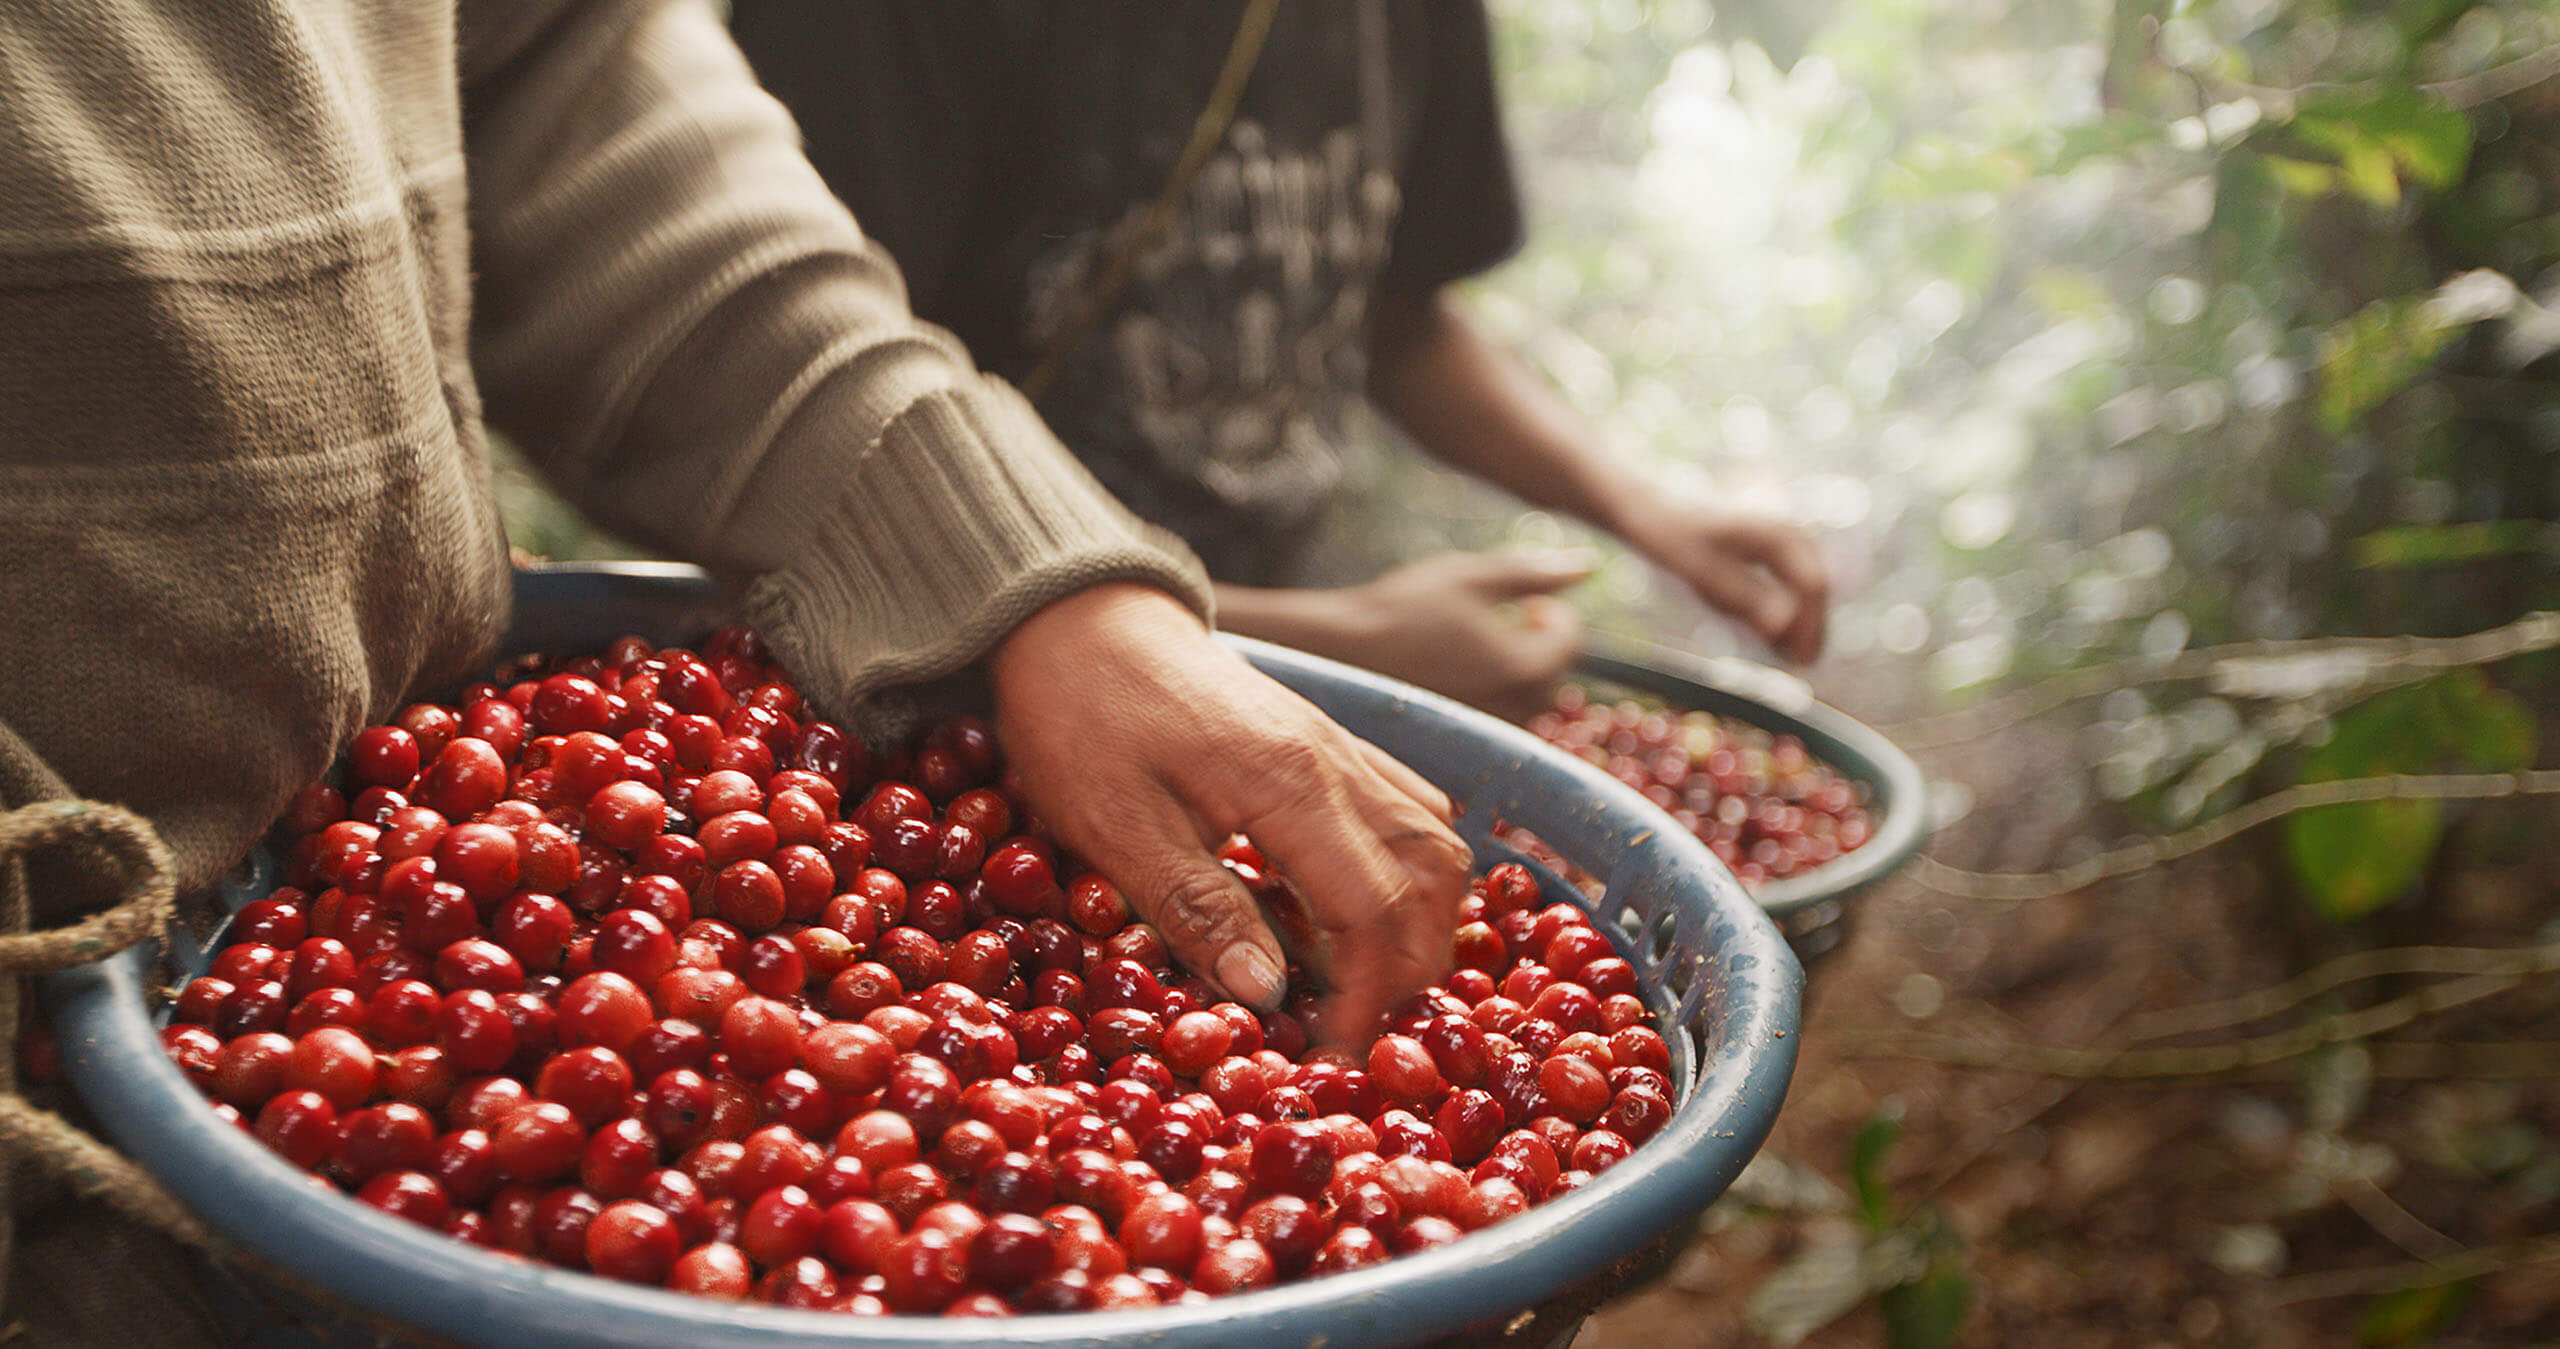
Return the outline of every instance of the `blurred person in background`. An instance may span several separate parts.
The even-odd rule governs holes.
[[[1183,536],[1208,564],[1223,626],[1368,666],[1516,716],[1537,710],[1579,651],[1580,620],[1558,593],[1590,570],[1581,554],[1446,553],[1344,589],[1305,588],[1317,526],[1342,486],[1350,416],[1364,396],[1433,458],[1615,535],[1795,661],[1820,653],[1829,579],[1816,547],[1795,527],[1671,492],[1610,453],[1547,385],[1476,329],[1452,288],[1515,251],[1523,223],[1499,116],[1484,7],[1475,0],[1223,0],[1190,4],[734,0],[731,26],[760,78],[799,118],[813,164],[899,262],[918,315],[952,330],[989,369],[1022,382],[1060,438],[1135,512]]]
[[[509,563],[490,488],[484,422],[504,427],[575,502],[629,537],[713,568],[820,707],[874,732],[896,727],[903,689],[973,667],[988,674],[1001,739],[1045,822],[1117,881],[1187,963],[1247,1002],[1277,1003],[1282,956],[1252,902],[1203,842],[1248,831],[1298,883],[1336,937],[1337,1002],[1352,1025],[1442,972],[1468,865],[1443,795],[1212,641],[1207,582],[1182,546],[1135,521],[1060,447],[1023,399],[906,310],[897,273],[800,157],[789,118],[759,90],[708,4],[665,0],[187,4],[69,0],[0,9],[0,620],[0,809],[71,796],[122,803],[153,823],[190,888],[226,871],[359,726],[484,664],[508,617]],[[11,1311],[37,1343],[186,1343],[199,1319],[179,1279],[144,1271],[146,1238],[40,1185],[18,1245]],[[113,898],[107,877],[48,856],[0,859],[0,916],[53,924]]]

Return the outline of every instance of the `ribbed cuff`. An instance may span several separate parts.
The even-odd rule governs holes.
[[[854,463],[842,495],[798,558],[756,581],[747,594],[747,616],[821,706],[878,743],[912,730],[917,714],[913,686],[960,671],[1037,610],[1072,592],[1114,581],[1159,586],[1208,619],[1212,608],[1206,574],[1184,544],[1128,514],[1056,441],[1027,402],[1000,380],[981,378],[920,397],[890,422],[877,443]]]

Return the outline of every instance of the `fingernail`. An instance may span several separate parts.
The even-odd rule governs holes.
[[[1231,946],[1218,958],[1214,971],[1221,985],[1233,996],[1255,1007],[1270,1010],[1278,1007],[1284,988],[1284,973],[1271,956],[1253,944],[1241,942]]]

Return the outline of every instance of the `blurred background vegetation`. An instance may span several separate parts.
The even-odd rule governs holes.
[[[2377,799],[2292,815],[2168,874],[2081,887],[2046,907],[1982,903],[1956,866],[2034,872],[2186,829],[2307,782],[2515,771],[2546,762],[2552,667],[2560,500],[2560,8],[2526,0],[1493,0],[1510,131],[1532,209],[1527,252],[1473,289],[1479,315],[1557,383],[1628,459],[1799,519],[1823,535],[1843,584],[1817,691],[1920,746],[1941,787],[1941,866],[1874,898],[1861,943],[1817,972],[1806,1065],[1769,1158],[1670,1283],[1598,1322],[1583,1341],[2092,1344],[2560,1343],[2560,1001],[2549,804],[2536,800]],[[1357,469],[1367,493],[1333,528],[1346,577],[1447,544],[1592,542],[1610,561],[1577,597],[1594,624],[1700,650],[1755,652],[1634,559],[1374,438]],[[2253,1024],[2303,1047],[2228,1073],[2202,1058],[2171,1087],[2109,1087],[2109,1064],[1937,1049],[1875,1061],[1875,1026],[1955,1027],[1994,1047],[2110,1041],[2122,1017],[2285,987]],[[502,464],[511,535],[551,557],[622,553]],[[2450,1018],[2425,1001],[2449,945],[2507,960]],[[2077,696],[2026,721],[1962,719],[2003,692],[2078,670]],[[2226,644],[2467,635],[2523,620],[2478,647],[2284,646],[2197,659]],[[2075,1159],[2130,1119],[2144,1134],[2123,1177],[2089,1190]],[[2109,1015],[2080,1015],[2119,970],[2130,990]],[[1982,1198],[2013,1171],[2043,1198]],[[1965,1113],[2010,1123],[1970,1139]]]
[[[2444,984],[2326,975],[2424,965],[2445,945],[2547,971],[2559,936],[2547,804],[2424,800],[2433,774],[2505,772],[2544,762],[2550,634],[2560,439],[2560,14],[2549,3],[2003,0],[1499,0],[1506,91],[1533,209],[1529,252],[1479,289],[1479,307],[1634,458],[1789,513],[1825,534],[1846,584],[1817,690],[1918,743],[1944,782],[1940,857],[2028,872],[2189,828],[2301,784],[2402,774],[2418,796],[2295,813],[2206,866],[2082,888],[2045,914],[1981,903],[1951,870],[1875,900],[1867,947],[1816,973],[1808,1064],[1770,1160],[1837,1187],[1829,1202],[1761,1180],[1778,1235],[1725,1235],[1653,1322],[1627,1311],[1592,1334],[1711,1344],[1724,1311],[1767,1340],[1900,1343],[2543,1343],[2559,1341],[2560,1118],[2548,1080],[2560,1062],[2548,972],[2474,986],[2500,996],[2467,1022],[2408,1015]],[[1990,1090],[1945,1063],[2059,1082],[2055,1103],[2123,1061],[2037,1056],[2059,1039],[2116,1048],[2115,1019],[2265,987],[2317,995],[2272,998],[2235,1055],[2276,1054],[2242,1074],[2205,1052],[2159,1086],[2019,1110],[2013,1134],[1969,1138],[1959,1118]],[[1374,500],[1428,504],[1398,546],[1578,537],[1387,451]],[[1595,623],[1707,650],[1737,639],[1621,553],[1582,599]],[[2072,670],[2082,694],[2019,735],[1945,714]],[[2436,662],[2321,639],[2470,634],[2525,623]],[[1859,1055],[1861,1035],[1881,1025],[1964,1027],[1972,1037],[1904,1038],[1908,1060]],[[2071,1171],[2108,1145],[2138,1159],[2116,1183],[2079,1194]],[[2506,1054],[2411,1061],[2409,1051],[2486,1031]],[[1999,1175],[2030,1175],[2066,1202],[1987,1198]],[[2227,644],[2308,641],[2251,659],[2179,660]],[[2123,969],[2142,970],[2110,1017],[2089,1006]],[[2035,980],[2086,980],[2077,994],[2038,998]]]

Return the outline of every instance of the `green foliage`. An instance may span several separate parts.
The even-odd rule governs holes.
[[[1906,205],[1971,192],[2001,192],[2015,189],[2038,171],[2038,166],[2024,155],[2007,148],[1975,149],[1943,137],[1922,137],[1908,146],[1876,185],[1876,201],[1887,206]]]
[[[1946,1349],[1954,1344],[1974,1304],[1974,1279],[1950,1260],[1933,1264],[1928,1273],[1916,1281],[1900,1284],[1884,1292],[1878,1301],[1890,1349]]]
[[[1835,0],[1797,58],[1753,5],[1511,0],[1495,9],[1524,78],[1572,68],[1571,86],[1505,82],[1532,208],[1529,252],[1479,288],[1485,320],[1565,384],[1617,452],[1750,502],[1783,504],[1867,565],[1839,597],[1833,646],[1845,665],[1909,657],[1916,698],[2230,640],[2477,630],[2560,600],[2540,522],[2560,519],[2560,290],[2560,181],[2537,156],[2560,136],[2553,81],[2515,87],[2560,35],[2560,10],[2541,0],[2281,5],[2249,0]],[[2167,690],[2102,713],[2090,786],[2140,828],[2170,827],[2232,802],[2258,756],[2281,756],[2327,706],[2250,706],[2245,734],[2195,734],[2187,690]],[[1713,650],[1735,638],[1647,568],[1618,559],[1577,597],[1595,621]],[[1553,542],[1572,528],[1464,501],[1434,543]],[[2393,855],[2427,851],[2424,807],[2401,813]],[[1400,483],[1399,507],[1433,497]]]
[[[559,561],[638,558],[650,555],[639,547],[606,534],[555,493],[509,441],[493,430],[490,437],[493,485],[506,536],[511,545],[541,559]]]
[[[2377,1297],[2367,1304],[2358,1321],[2355,1340],[2360,1349],[2409,1349],[2427,1343],[2457,1315],[2468,1302],[2478,1280],[2461,1280],[2406,1289]]]
[[[2306,783],[2394,774],[2516,770],[2531,764],[2536,732],[2535,717],[2516,696],[2492,686],[2474,670],[2463,670],[2381,693],[2336,718],[2331,740],[2306,755],[2296,780]],[[2434,857],[2444,826],[2443,804],[2432,800],[2387,800],[2327,806],[2299,813],[2285,821],[2285,850],[2296,879],[2322,915],[2341,922],[2361,918],[2408,892]]]
[[[2396,297],[2373,302],[2353,317],[2321,332],[2319,363],[2323,385],[2318,407],[2321,428],[2333,434],[2346,431],[2365,413],[2396,392],[2426,368],[2454,333],[2423,300]]]
[[[2357,567],[2376,570],[2434,567],[2506,557],[2534,550],[2546,550],[2553,544],[2553,526],[2534,521],[2504,520],[2440,526],[2407,526],[2379,529],[2352,540],[2351,555]]]
[[[1881,1171],[1900,1135],[1899,1117],[1890,1113],[1880,1113],[1863,1125],[1852,1140],[1849,1157],[1849,1170],[1860,1220],[1872,1232],[1882,1233],[1894,1226],[1895,1215],[1891,1193]]]
[[[2164,139],[2163,127],[2151,120],[2111,111],[2085,123],[2065,128],[2052,142],[2052,151],[2039,167],[2039,172],[2050,175],[2071,173],[2085,165],[2098,164],[2156,148]]]
[[[1504,0],[1505,49],[1582,72],[1571,84],[1506,85],[1533,213],[1528,253],[1478,290],[1486,323],[1560,379],[1617,452],[1754,504],[1783,504],[1863,564],[1839,597],[1835,670],[1918,669],[1887,718],[1929,710],[1930,696],[2240,640],[2473,632],[2560,600],[2560,180],[2560,80],[2523,81],[2560,37],[2560,7],[2532,0],[1835,0],[1798,55],[1762,0],[1699,9],[1634,0],[1643,22],[1622,29],[1590,0]],[[2093,699],[2058,778],[2086,764],[2096,823],[2086,841],[2192,823],[2268,783],[2526,765],[2559,662],[2519,661],[2394,691],[2339,713],[2339,684],[2245,698],[2195,684],[2122,690]],[[1943,1343],[1970,1303],[1945,1233],[1885,1180],[1899,1126],[1880,1118],[1848,1144],[1856,1227],[1813,1241],[1753,1298],[1754,1327],[1787,1344],[1874,1298],[1901,1343]],[[2411,800],[2333,807],[2283,827],[2280,857],[2319,912],[2346,923],[2410,894],[2434,869],[2449,820],[2440,803]],[[1641,566],[1612,564],[1582,596],[1595,621],[1711,648],[1730,637]],[[2344,1045],[2302,1064],[2325,1129],[2345,1131],[2375,1088],[2364,1048]],[[2381,1298],[2368,1309],[2367,1344],[2417,1344],[2453,1310],[2442,1292]],[[1450,508],[1456,542],[1549,541],[1570,528],[1493,505]]]
[[[1948,1349],[1969,1316],[1974,1302],[1974,1279],[1964,1266],[1962,1245],[1932,1203],[1906,1204],[1895,1196],[1884,1172],[1900,1136],[1899,1114],[1890,1108],[1866,1121],[1850,1141],[1847,1164],[1860,1229],[1854,1237],[1815,1243],[1774,1273],[1754,1294],[1746,1311],[1755,1332],[1779,1344],[1793,1344],[1842,1316],[1870,1297],[1875,1298],[1890,1349]]]
[[[2462,113],[2425,94],[2405,87],[2343,92],[2320,91],[2302,99],[2289,125],[2293,134],[2331,159],[2335,172],[2329,183],[2372,206],[2387,208],[2400,204],[2404,177],[2410,184],[2437,191],[2459,181],[2473,148],[2470,123]]]

